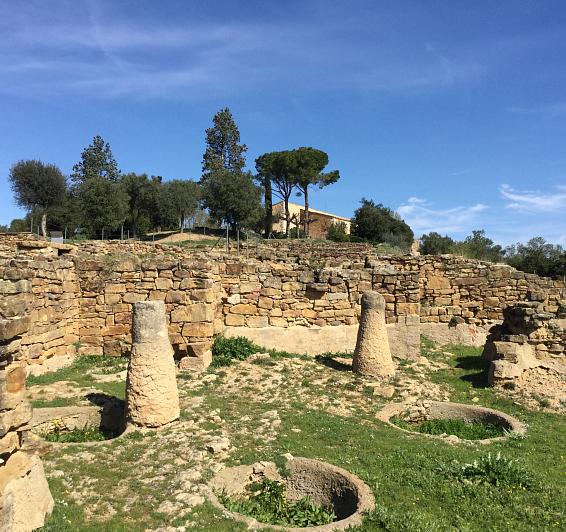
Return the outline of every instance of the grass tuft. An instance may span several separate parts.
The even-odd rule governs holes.
[[[432,419],[419,422],[409,422],[397,417],[393,417],[390,422],[404,429],[421,433],[435,435],[441,435],[445,434],[457,436],[459,438],[469,440],[478,440],[498,437],[505,435],[505,431],[503,427],[491,423],[475,422],[470,422],[460,419]]]

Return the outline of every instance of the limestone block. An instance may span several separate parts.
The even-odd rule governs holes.
[[[247,304],[238,304],[231,307],[230,312],[235,314],[252,315],[257,313],[257,308],[255,305]]]
[[[183,337],[189,337],[204,338],[213,336],[214,332],[214,327],[213,323],[207,322],[202,322],[198,323],[187,323],[183,326],[182,333]]]
[[[24,367],[19,365],[11,365],[6,370],[0,371],[0,410],[4,410],[13,409],[23,401],[25,397],[25,387],[26,371]]]
[[[173,358],[173,349],[169,340],[164,303],[160,301],[146,301],[133,304],[132,325],[132,350],[128,370],[126,393],[127,411],[127,419],[134,424],[151,427],[161,426],[178,418],[180,414],[175,365]]]
[[[53,508],[54,502],[49,489],[41,461],[36,455],[28,459],[27,472],[20,476],[11,477],[0,494],[0,530],[14,532],[28,532],[44,525],[46,516],[50,514]],[[17,453],[11,456],[21,455],[25,453]]]
[[[233,314],[227,314],[225,320],[226,325],[229,326],[243,326],[245,322],[245,318],[243,315]]]
[[[0,455],[4,455],[12,453],[20,447],[20,443],[19,436],[17,432],[8,432],[7,434],[0,438]]]
[[[0,412],[0,437],[5,435],[9,430],[17,428],[27,423],[32,418],[32,410],[31,405],[27,402],[23,402],[13,409]]]
[[[359,374],[380,377],[388,377],[394,375],[395,367],[391,355],[385,321],[385,299],[377,292],[365,292],[362,297],[361,304],[362,310],[352,365],[353,371]]]
[[[11,339],[25,332],[29,329],[30,325],[30,318],[27,316],[8,319],[4,319],[0,320],[0,342],[6,341]]]

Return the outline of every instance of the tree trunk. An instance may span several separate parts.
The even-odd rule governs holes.
[[[304,196],[304,205],[305,209],[304,216],[304,232],[305,238],[309,238],[310,231],[309,226],[310,222],[309,217],[309,204],[308,191],[308,187],[305,187],[304,192],[303,190]]]
[[[288,239],[290,235],[290,224],[291,222],[289,208],[289,202],[288,198],[285,198],[285,210],[286,230],[286,238]]]
[[[272,231],[273,225],[272,192],[271,184],[271,180],[269,177],[265,177],[264,187],[265,193],[265,226],[264,224],[265,237],[268,238]]]
[[[45,213],[42,214],[41,223],[41,229],[42,235],[45,239],[47,236],[46,226],[47,218],[47,214]]]

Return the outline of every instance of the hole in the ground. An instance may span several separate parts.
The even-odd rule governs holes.
[[[29,425],[32,433],[46,441],[54,443],[76,443],[97,442],[114,439],[123,433],[125,428],[124,415],[124,402],[116,398],[102,397],[103,394],[93,394],[101,397],[94,398],[99,402],[92,401],[96,406],[77,406],[46,408],[35,408]]]
[[[489,443],[503,439],[511,435],[524,435],[526,431],[525,427],[518,419],[499,411],[479,406],[448,402],[428,401],[420,401],[410,404],[402,403],[390,404],[384,407],[378,415],[378,418],[396,428],[412,433],[425,435],[429,437],[442,438],[450,437],[465,440],[471,440],[481,443]]]
[[[346,471],[333,465],[315,460],[300,458],[293,458],[287,462],[285,477],[281,477],[274,463],[261,462],[250,466],[239,466],[223,470],[212,480],[211,485],[214,492],[209,495],[214,505],[224,510],[228,509],[233,518],[253,525],[256,521],[267,524],[276,529],[286,529],[290,526],[302,528],[307,531],[316,526],[316,530],[342,530],[362,522],[362,513],[373,509],[376,505],[370,488],[357,477]],[[252,505],[240,503],[250,498],[250,485],[257,490],[257,486],[271,487],[271,481],[278,481],[284,486],[285,498],[292,504],[299,501],[301,517],[296,523],[286,523],[268,518],[270,514],[259,507],[259,511],[248,511],[248,508],[257,507],[255,499]],[[329,521],[316,521],[314,516],[322,511],[332,515]],[[307,513],[314,515],[310,525],[300,524],[311,520],[306,518]],[[303,511],[306,505],[305,497],[311,505],[308,512]],[[268,501],[274,499],[269,493]],[[323,522],[328,524],[319,526]],[[234,500],[236,504],[229,503]]]

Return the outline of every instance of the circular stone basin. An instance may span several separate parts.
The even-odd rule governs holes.
[[[343,530],[362,523],[363,513],[374,509],[375,503],[371,490],[362,480],[345,470],[324,462],[303,458],[293,458],[287,461],[288,478],[282,478],[273,462],[262,462],[248,466],[239,466],[222,470],[213,479],[210,484],[209,497],[213,505],[230,515],[233,519],[247,523],[250,527],[292,531],[326,531]],[[266,479],[282,481],[286,487],[287,500],[294,501],[307,497],[318,507],[332,508],[338,520],[326,525],[298,528],[260,523],[253,518],[239,513],[228,511],[220,502],[213,492],[222,493],[229,497],[237,496],[245,493],[248,485],[255,482]]]
[[[45,435],[56,432],[64,433],[79,430],[97,429],[109,435],[105,440],[79,442],[86,445],[103,444],[125,434],[124,409],[122,402],[109,402],[101,406],[81,406],[34,408],[32,418],[28,425],[29,430],[38,437],[44,439]],[[52,445],[67,444],[65,443],[48,441]]]
[[[525,425],[515,418],[500,411],[479,406],[451,402],[429,401],[419,401],[415,403],[393,403],[386,406],[378,413],[377,417],[391,426],[406,433],[444,440],[450,442],[461,442],[487,444],[507,439],[511,435],[523,435],[527,432]],[[459,438],[453,435],[434,435],[405,429],[391,422],[391,418],[408,413],[411,421],[419,422],[427,420],[444,419],[459,419],[469,423],[484,423],[499,426],[507,433],[502,436],[484,439],[468,440]]]

